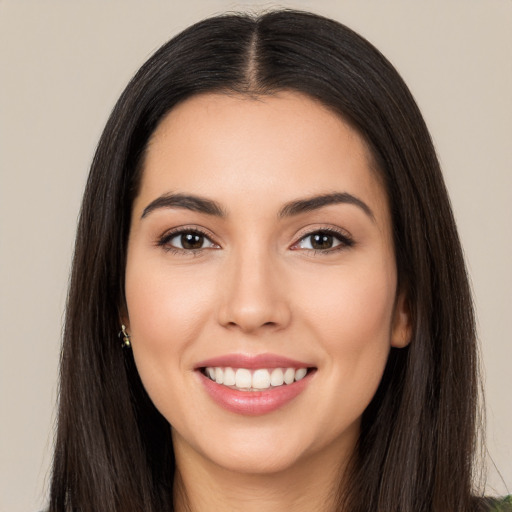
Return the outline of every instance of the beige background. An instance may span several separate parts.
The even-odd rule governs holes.
[[[85,178],[98,137],[113,104],[135,70],[159,46],[179,30],[207,15],[230,9],[256,9],[278,5],[312,10],[341,20],[367,37],[395,64],[414,93],[430,127],[441,158],[470,267],[475,294],[486,379],[489,451],[505,482],[512,486],[512,343],[512,166],[512,1],[508,0],[386,0],[309,0],[261,4],[215,0],[157,1],[41,0],[0,0],[0,265],[0,336],[0,512],[36,511],[44,504],[51,450],[60,332],[76,219]],[[506,493],[505,484],[490,463],[488,492]]]

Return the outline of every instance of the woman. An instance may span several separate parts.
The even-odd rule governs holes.
[[[384,57],[366,41],[340,24],[311,14],[285,11],[258,16],[227,16],[209,19],[188,29],[160,49],[139,71],[117,103],[100,141],[86,189],[78,231],[65,328],[58,427],[50,510],[268,510],[433,511],[490,510],[500,504],[474,497],[472,456],[476,437],[478,388],[474,321],[470,293],[460,245],[439,166],[426,126],[405,84]],[[113,335],[121,329],[123,349]]]

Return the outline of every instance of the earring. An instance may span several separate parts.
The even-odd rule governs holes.
[[[121,332],[119,333],[119,337],[123,339],[122,348],[127,348],[131,347],[131,343],[129,334],[126,331],[126,326],[122,324],[121,328]]]

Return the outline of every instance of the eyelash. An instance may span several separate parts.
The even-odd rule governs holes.
[[[339,244],[333,247],[326,249],[305,249],[306,251],[315,255],[327,255],[353,247],[355,243],[352,237],[347,233],[343,231],[332,228],[322,228],[306,233],[296,242],[292,246],[292,250],[301,250],[301,248],[297,246],[302,242],[309,238],[313,237],[315,235],[324,235],[331,236],[337,240]]]
[[[339,244],[333,247],[324,250],[320,249],[302,249],[315,255],[319,254],[324,255],[331,254],[354,246],[355,242],[347,233],[331,228],[322,228],[306,233],[296,242],[291,247],[292,250],[302,250],[297,246],[302,242],[315,235],[324,235],[331,236],[337,240]],[[158,240],[156,245],[163,248],[167,252],[181,255],[185,254],[198,255],[208,248],[190,249],[185,249],[173,246],[169,242],[174,238],[189,234],[202,236],[212,244],[218,246],[211,240],[211,236],[205,231],[196,227],[191,228],[177,228],[166,233]]]
[[[188,234],[202,236],[213,244],[217,245],[211,240],[211,236],[205,231],[196,227],[190,228],[177,228],[166,233],[158,240],[156,245],[163,248],[164,250],[173,254],[177,254],[181,255],[185,254],[198,255],[207,248],[191,249],[184,249],[170,245],[170,241],[176,237]]]

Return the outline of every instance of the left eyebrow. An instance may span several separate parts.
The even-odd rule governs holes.
[[[316,210],[329,205],[342,203],[354,205],[358,207],[375,223],[375,217],[370,207],[365,202],[351,194],[338,192],[336,193],[325,194],[297,200],[288,203],[279,211],[279,217],[288,217]]]
[[[141,220],[153,211],[162,208],[172,208],[185,209],[219,217],[225,217],[226,214],[220,205],[216,202],[209,199],[193,195],[174,193],[165,194],[152,201],[144,210],[141,216]]]

